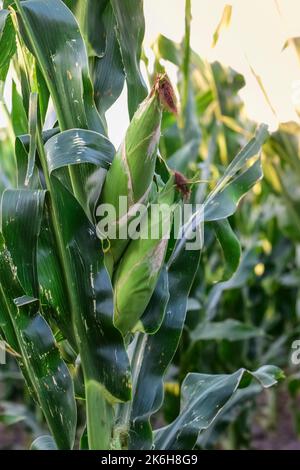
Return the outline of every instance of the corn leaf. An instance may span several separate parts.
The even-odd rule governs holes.
[[[16,51],[16,47],[15,32],[9,10],[4,9],[0,11],[0,81],[5,81],[8,72],[10,61]]]
[[[145,25],[143,13],[143,0],[124,0],[121,2],[117,0],[110,0],[112,5],[117,24],[117,32],[126,76],[126,80],[128,91],[128,107],[130,119],[132,118],[138,106],[147,95],[147,88],[141,73],[140,66],[142,43],[144,36]]]
[[[115,154],[115,150],[112,144],[105,136],[94,131],[79,129],[73,129],[63,132],[50,138],[46,143],[45,148],[49,172],[50,174],[56,170],[71,165],[77,165],[81,176],[81,190],[77,194],[79,201],[85,210],[91,220],[93,220],[97,204],[106,174],[106,171],[109,167]],[[87,172],[85,170],[88,165],[94,169]],[[81,172],[82,163],[84,168],[84,172]]]
[[[168,274],[166,265],[164,265],[158,279],[156,287],[150,300],[139,322],[135,328],[136,331],[140,331],[148,334],[152,334],[156,333],[159,329],[163,320],[166,310],[167,305],[169,300],[169,295]]]
[[[110,0],[87,0],[83,2],[79,0],[65,2],[75,15],[78,20],[81,30],[87,44],[89,57],[90,73],[93,81],[94,91],[94,97],[97,108],[103,120],[106,112],[119,96],[124,86],[125,76],[123,64],[119,44],[116,33],[116,21]]]
[[[17,0],[16,4],[19,17],[22,37],[28,48],[35,57],[46,82],[52,98],[61,130],[65,130],[73,128],[83,128],[103,132],[103,127],[101,120],[94,103],[92,86],[89,74],[88,60],[85,45],[81,36],[78,25],[73,15],[61,0],[30,0],[23,2]]]
[[[204,215],[205,221],[212,221],[224,219],[232,215],[235,211],[240,200],[244,194],[246,194],[253,185],[262,178],[262,174],[261,163],[258,157],[261,147],[268,135],[266,126],[262,124],[253,138],[238,154],[229,165],[213,191],[209,194],[204,203]],[[250,167],[249,165],[252,158],[256,158]]]
[[[13,80],[12,85],[12,105],[11,120],[15,135],[17,136],[28,133],[28,127],[27,116],[24,107],[22,98],[19,94],[15,83]]]
[[[16,190],[9,190],[4,193],[2,203],[2,230],[9,249],[1,241],[1,289],[8,307],[18,344],[18,349],[22,357],[21,362],[30,381],[29,385],[41,406],[58,446],[62,448],[72,448],[75,436],[76,420],[76,410],[72,380],[66,366],[60,358],[51,330],[41,315],[38,298],[39,290],[38,286],[36,261],[37,239],[40,227],[44,198],[44,191]],[[28,245],[26,251],[19,242],[22,236]]]
[[[234,274],[229,280],[219,283],[212,287],[211,291],[209,293],[204,309],[206,313],[207,318],[211,320],[214,318],[216,312],[216,308],[223,292],[230,289],[234,289],[241,288],[247,281],[253,272],[254,267],[258,262],[258,251],[256,247],[248,250],[243,254],[240,264],[238,268]]]
[[[131,432],[131,448],[150,449],[152,444],[152,436],[151,427],[149,421],[151,415],[160,408],[163,400],[163,377],[176,351],[181,334],[185,319],[187,304],[187,300],[198,265],[200,257],[200,251],[183,249],[180,256],[168,267],[169,283],[169,290],[170,296],[163,322],[158,332],[154,335],[145,336],[140,349],[133,354],[140,354],[141,360],[138,373],[133,391],[134,397],[131,418],[132,425]]]
[[[264,331],[261,329],[233,319],[227,319],[222,322],[208,322],[200,323],[191,333],[191,337],[193,341],[206,340],[217,340],[240,341],[249,339],[254,337],[258,337],[264,335]]]
[[[193,373],[188,374],[182,385],[182,389],[181,408],[180,413],[176,420],[168,426],[157,431],[155,437],[155,448],[162,450],[182,450],[193,449],[197,441],[199,432],[208,428],[222,409],[235,393],[237,389],[247,387],[251,383],[252,379],[257,380],[262,387],[268,388],[274,385],[281,377],[281,370],[274,366],[264,366],[254,372],[241,369],[230,375],[213,375]]]
[[[241,254],[241,247],[238,239],[232,229],[228,220],[225,219],[214,222],[213,227],[214,231],[222,249],[223,256],[225,264],[225,267],[222,280],[226,281],[231,278],[236,271],[239,265]]]

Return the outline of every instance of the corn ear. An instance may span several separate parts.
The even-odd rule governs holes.
[[[116,223],[118,228],[123,223],[127,224],[126,216],[129,212],[137,204],[146,204],[149,198],[154,174],[157,155],[157,150],[160,137],[160,133],[162,113],[163,107],[176,113],[176,105],[173,91],[170,82],[165,74],[158,76],[150,93],[146,99],[141,103],[130,124],[124,140],[113,161],[105,182],[101,198],[102,203],[113,205],[117,211],[117,219]],[[117,262],[129,241],[119,239],[110,241],[110,251],[115,262]],[[119,206],[120,196],[127,197],[127,212],[123,213]]]
[[[175,195],[175,177],[172,175],[166,185],[157,196],[156,207],[160,218],[154,216],[150,208],[141,223],[141,232],[148,233],[148,238],[144,238],[140,237],[134,240],[131,240],[117,267],[114,278],[114,324],[124,335],[128,332],[134,329],[148,304],[155,288],[165,258],[172,222],[172,212]],[[158,235],[156,239],[152,236],[154,226]]]

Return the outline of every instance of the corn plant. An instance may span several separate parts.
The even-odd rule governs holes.
[[[184,203],[191,192],[190,181],[177,171],[176,161],[170,166],[159,153],[162,119],[175,120],[182,135],[181,146],[186,146],[193,132],[192,152],[196,152],[200,142],[199,129],[191,125],[193,96],[190,80],[190,1],[186,1],[186,35],[183,49],[181,87],[182,102],[178,107],[170,80],[161,69],[153,79],[149,90],[139,68],[144,30],[143,4],[141,0],[91,0],[84,2],[53,0],[5,1],[1,16],[1,79],[6,80],[8,68],[12,69],[14,105],[8,119],[15,136],[16,187],[4,190],[1,206],[0,269],[0,332],[10,351],[14,353],[32,398],[41,409],[50,434],[38,437],[31,446],[35,449],[72,449],[77,436],[83,449],[193,449],[199,434],[207,429],[240,388],[248,387],[253,379],[260,388],[274,386],[281,374],[275,366],[264,366],[253,372],[242,368],[233,373],[216,375],[190,372],[184,379],[181,388],[181,409],[177,417],[167,426],[157,429],[151,416],[162,408],[164,397],[164,377],[177,349],[185,322],[188,296],[199,266],[201,247],[187,251],[187,233],[200,225],[199,209],[181,229],[182,237],[178,240],[161,226],[158,239],[127,238],[104,236],[99,227],[103,221],[102,204],[109,204],[117,209],[119,196],[126,197],[127,209],[114,224],[117,232],[129,224],[136,204],[142,202],[147,206],[139,226],[150,220],[151,203],[170,206],[173,214],[184,209]],[[215,186],[203,201],[204,222],[213,227],[223,248],[229,278],[239,265],[240,247],[227,219],[236,212],[239,201],[262,176],[260,149],[267,135],[266,126],[261,126],[251,140],[231,161]],[[116,151],[107,136],[106,112],[120,94],[126,80],[130,123],[120,149]],[[47,111],[53,106],[55,112],[54,127],[47,127]],[[84,427],[77,422],[77,408],[84,412]]]

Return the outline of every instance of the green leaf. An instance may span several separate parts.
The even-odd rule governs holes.
[[[206,340],[217,340],[240,341],[246,340],[254,337],[258,337],[264,335],[264,331],[251,325],[246,324],[234,319],[228,319],[218,322],[208,322],[200,323],[190,334],[193,341]]]
[[[25,183],[26,175],[28,164],[28,156],[30,144],[30,134],[24,134],[22,135],[18,135],[15,140],[15,153],[17,164],[17,184],[18,188],[25,188]],[[42,134],[43,142],[45,142],[55,135],[59,132],[59,128],[54,128],[44,131]],[[40,187],[39,180],[38,168],[35,166],[34,182],[32,182],[32,187],[36,188]]]
[[[76,423],[76,408],[72,381],[68,369],[60,357],[51,331],[48,325],[40,314],[39,291],[37,276],[37,241],[40,229],[45,191],[17,190],[6,190],[2,199],[2,229],[9,251],[1,238],[0,264],[1,278],[1,291],[6,303],[17,340],[18,349],[22,357],[21,362],[30,381],[29,385],[40,404],[59,448],[71,448],[74,442]],[[19,242],[26,239],[26,250]]]
[[[101,133],[104,129],[94,103],[92,86],[89,74],[88,61],[85,45],[81,36],[76,20],[70,11],[61,0],[28,0],[24,2],[16,1],[22,36],[27,46],[35,57],[49,89],[57,115],[61,130],[76,128],[90,129]],[[47,30],[47,35],[43,34]]]
[[[36,63],[35,65],[35,70],[36,88],[38,93],[39,99],[38,98],[40,115],[42,124],[44,123],[49,103],[50,94],[48,89],[47,84],[41,71],[38,65]]]
[[[130,447],[136,449],[150,449],[152,444],[152,435],[150,423],[150,416],[160,408],[163,400],[163,377],[176,351],[181,335],[185,320],[188,296],[197,270],[200,258],[200,250],[185,250],[184,244],[182,250],[172,263],[169,261],[168,269],[170,297],[162,325],[156,334],[145,336],[143,341],[139,343],[139,347],[133,352],[133,358],[140,357],[138,372],[133,370],[133,377],[137,376],[134,380],[133,395],[133,403],[131,419]]]
[[[268,388],[276,384],[281,375],[281,370],[274,366],[265,366],[254,372],[241,369],[230,375],[216,375],[200,374],[196,373],[188,374],[182,385],[181,411],[179,415],[174,422],[164,428],[157,430],[155,438],[155,449],[164,450],[184,450],[193,449],[196,443],[199,433],[203,430],[207,429],[238,389],[246,387],[251,383],[252,379],[257,380],[263,388]]]
[[[5,239],[8,250],[11,254],[14,262],[18,269],[18,277],[27,295],[38,298],[39,294],[39,288],[37,272],[37,255],[36,250],[44,204],[45,191],[15,190],[8,189],[4,193],[2,199],[1,214],[2,232]],[[19,242],[25,238],[28,249],[23,249]]]
[[[197,446],[206,449],[213,448],[228,429],[228,427],[238,420],[240,415],[251,406],[255,403],[255,399],[262,390],[262,387],[257,383],[253,383],[246,388],[237,390],[235,394],[227,402],[211,424],[207,429],[202,431],[199,436],[197,442]]]
[[[46,319],[52,323],[54,322],[76,352],[78,349],[75,337],[74,326],[72,322],[72,314],[66,281],[66,279],[59,255],[51,221],[49,205],[50,204],[49,197],[46,197],[46,201],[41,228],[38,241],[37,258],[38,279],[40,286],[40,296],[43,307],[43,312]]]
[[[103,13],[101,18],[106,37],[106,45],[103,57],[94,59],[93,71],[92,75],[94,83],[94,94],[96,105],[102,117],[117,99],[121,93],[124,85],[125,77],[124,69],[119,44],[116,33],[116,22],[111,3],[107,1],[107,5]],[[93,0],[93,2],[97,4],[99,0]]]
[[[242,174],[226,184],[222,190],[217,190],[210,195],[204,202],[204,217],[206,222],[221,220],[226,218],[234,214],[241,199],[253,186],[257,182],[263,177],[260,159],[259,161],[258,159],[250,168],[246,169]]]
[[[170,157],[167,161],[168,166],[173,169],[183,173],[186,172],[188,165],[193,162],[197,158],[199,149],[201,135],[200,134],[195,138],[193,138],[186,143],[179,149],[173,154]]]
[[[116,20],[109,0],[89,0],[83,1],[78,0],[65,2],[75,15],[78,20],[80,27],[88,48],[90,71],[94,87],[94,99],[99,112],[103,120],[106,112],[119,96],[124,86],[125,76],[123,64],[121,56],[120,48],[116,33]]]
[[[106,171],[109,167],[113,159],[115,153],[115,149],[111,143],[105,136],[94,131],[78,129],[73,129],[63,132],[52,137],[48,140],[45,146],[48,168],[50,174],[56,170],[71,165],[77,165],[81,176],[82,186],[80,191],[77,195],[79,201],[92,221],[105,177]],[[85,170],[86,166],[90,166],[95,169],[87,172]]]
[[[144,36],[145,26],[143,10],[143,0],[124,0],[121,2],[117,0],[110,0],[112,5],[117,24],[117,33],[126,75],[126,79],[128,92],[128,107],[130,118],[132,118],[138,106],[144,99],[147,95],[147,88],[144,82],[140,69],[140,63],[142,43]]]
[[[161,272],[154,291],[152,296],[139,322],[136,326],[134,330],[143,332],[149,334],[153,334],[157,332],[160,327],[164,317],[169,299],[170,293],[169,295],[168,274],[167,269],[165,265],[164,265]]]
[[[16,85],[14,81],[12,81],[12,107],[11,118],[14,131],[15,135],[17,136],[28,133],[28,128],[27,117],[23,103],[22,97],[18,93]]]
[[[175,65],[180,66],[182,58],[182,52],[180,46],[171,40],[164,36],[165,35],[160,34],[154,44],[153,48],[158,56],[158,57],[171,62]]]
[[[242,196],[262,175],[258,159],[258,155],[264,142],[268,136],[267,125],[261,125],[256,132],[255,136],[248,143],[236,156],[227,167],[223,175],[212,192],[209,195],[205,202],[205,220],[216,220],[227,217],[233,213],[234,209]],[[256,160],[249,168],[249,164],[255,156]],[[229,210],[225,206],[225,200],[227,200],[229,205]],[[225,211],[229,215],[222,216]]]
[[[213,319],[216,312],[216,308],[221,297],[223,292],[230,289],[235,289],[240,288],[245,285],[247,281],[252,274],[255,266],[258,262],[258,257],[257,248],[253,248],[246,251],[242,258],[241,262],[237,270],[233,276],[229,280],[219,283],[212,287],[211,291],[210,291],[205,305],[204,310],[208,319]]]
[[[15,32],[9,10],[4,9],[0,11],[0,81],[5,81],[8,72],[10,61],[16,50]]]
[[[224,219],[213,223],[213,228],[222,249],[225,265],[223,277],[223,281],[230,279],[237,269],[239,265],[241,254],[241,247],[238,239],[232,229],[228,220]]]
[[[60,227],[65,260],[64,267],[67,271],[68,287],[71,298],[72,318],[76,333],[80,355],[87,382],[91,380],[101,383],[109,401],[125,401],[130,398],[129,375],[129,364],[121,334],[113,325],[112,317],[113,313],[113,298],[111,282],[105,267],[100,240],[96,237],[95,227],[90,223],[81,207],[55,175],[52,179],[52,201],[55,200]]]
[[[33,389],[33,393],[37,397],[47,421],[59,448],[66,449],[72,448],[75,439],[76,417],[76,408],[72,381],[68,369],[60,357],[53,338],[51,330],[39,312],[39,301],[26,295],[16,276],[16,267],[13,263],[9,253],[5,247],[2,239],[0,251],[1,290],[7,304],[17,339],[20,353],[22,357],[21,362],[28,375],[29,381],[28,386]]]
[[[104,127],[94,102],[92,85],[89,73],[88,59],[85,45],[75,18],[71,12],[61,0],[30,0],[23,2],[16,0],[19,21],[22,38],[29,49],[35,57],[39,68],[44,78],[52,99],[61,131],[75,128],[88,129],[101,133],[105,133]],[[85,182],[95,170],[89,166],[78,168],[71,166],[69,170],[73,191],[81,202],[84,197],[82,193]],[[47,30],[47,36],[43,32]]]
[[[29,101],[29,129],[30,141],[28,157],[28,162],[25,180],[25,186],[31,186],[34,174],[35,162],[36,150],[37,146],[36,139],[37,126],[38,100],[38,95],[35,93],[31,93]]]

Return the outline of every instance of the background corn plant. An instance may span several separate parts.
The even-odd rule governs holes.
[[[297,209],[298,139],[298,127],[294,122],[279,126],[279,130],[268,138],[263,148],[263,164],[265,179],[256,184],[253,192],[246,197],[237,212],[229,219],[241,242],[243,251],[239,266],[230,279],[226,279],[224,268],[227,253],[222,252],[215,228],[207,224],[205,236],[206,241],[198,271],[190,293],[185,330],[169,376],[165,414],[167,419],[173,419],[179,408],[178,383],[190,369],[215,373],[225,370],[232,372],[242,362],[253,369],[259,364],[270,361],[285,368],[289,376],[288,387],[295,401],[292,412],[295,417],[297,433],[299,429],[298,416],[299,377],[296,367],[290,364],[290,350],[292,342],[299,336],[298,311],[297,253],[298,223]],[[191,139],[189,145],[193,145],[198,134],[200,146],[192,156],[188,145],[177,150],[176,146],[182,137],[175,121],[166,120],[160,150],[170,165],[179,166],[191,179],[196,174],[209,175],[210,183],[217,180],[224,167],[231,159],[232,149],[238,148],[252,131],[254,124],[246,116],[237,91],[245,84],[242,76],[218,63],[208,64],[191,51],[191,75],[193,99],[194,133],[195,140]],[[221,442],[226,428],[230,427],[232,442],[222,443],[233,448],[250,446],[253,421],[248,416],[257,409],[253,405],[255,388],[249,393],[242,393],[226,407],[206,433],[201,434],[198,443],[202,447],[212,447]],[[161,59],[172,62],[180,70],[184,48],[161,35],[153,47],[156,58],[156,68],[160,67]],[[275,413],[277,397],[275,393],[270,401],[272,405],[268,411],[269,426],[277,426]],[[203,185],[194,197],[203,197]],[[232,252],[228,261],[233,261]]]
[[[206,282],[200,250],[185,251],[185,238],[181,242],[156,240],[101,243],[96,233],[97,207],[100,202],[116,203],[118,195],[126,195],[130,207],[138,201],[176,203],[180,208],[180,193],[190,194],[192,203],[203,203],[208,242],[215,236],[221,246],[225,266],[218,289],[222,292],[226,283],[234,283],[243,266],[240,262],[241,246],[228,220],[236,211],[239,201],[262,177],[260,150],[268,134],[264,125],[254,133],[251,124],[243,131],[238,119],[238,104],[226,112],[230,90],[239,88],[243,79],[232,72],[227,93],[222,84],[229,78],[220,66],[204,64],[190,49],[190,0],[186,2],[186,33],[183,45],[175,45],[165,38],[159,38],[154,74],[149,74],[151,89],[145,84],[139,67],[144,31],[143,5],[141,0],[108,1],[6,0],[1,15],[1,81],[5,81],[9,66],[13,73],[11,112],[2,104],[8,119],[7,142],[0,144],[5,148],[2,187],[10,187],[3,192],[1,205],[0,278],[1,335],[16,358],[32,399],[40,408],[47,423],[49,436],[38,437],[32,448],[72,449],[77,435],[82,449],[191,449],[240,390],[250,396],[275,384],[282,374],[276,366],[262,366],[254,372],[241,368],[216,375],[182,369],[180,412],[167,426],[158,429],[151,417],[163,406],[165,376],[177,350],[186,320],[186,312],[198,295],[188,296]],[[120,94],[126,80],[128,95],[128,110],[131,121],[122,145],[117,152],[107,137],[106,112]],[[178,65],[180,105],[178,112],[171,86],[160,63],[160,58],[166,58]],[[215,305],[205,304],[206,317],[190,334],[193,341],[215,331],[217,324],[212,321]],[[222,326],[222,334],[228,337],[233,334],[256,335],[260,332],[252,326],[232,321]],[[55,108],[53,127],[45,124],[49,102]],[[212,158],[218,167],[218,177],[213,179],[210,174]],[[198,112],[207,115],[201,129]],[[211,188],[196,180],[212,180]],[[218,94],[217,82],[225,95]],[[175,171],[185,173],[187,180]],[[133,263],[137,263],[138,269],[132,270]]]

